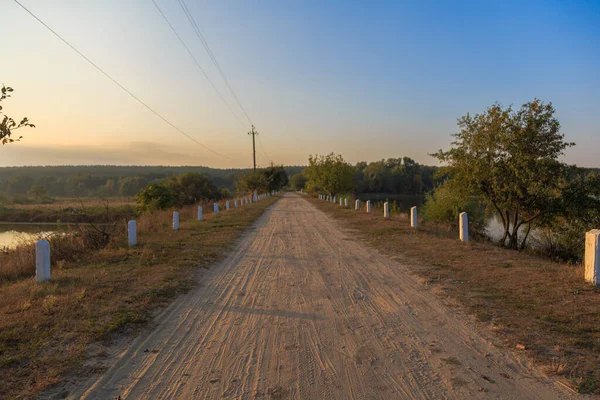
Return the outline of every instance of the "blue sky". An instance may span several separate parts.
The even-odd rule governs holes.
[[[567,139],[578,144],[566,154],[566,161],[585,166],[600,166],[600,132],[597,114],[600,107],[600,1],[411,2],[307,1],[187,1],[188,7],[260,134],[259,163],[303,164],[309,154],[338,152],[352,162],[402,156],[433,164],[428,153],[448,146],[458,118],[467,112],[480,112],[495,102],[518,105],[537,97],[554,103]],[[18,117],[25,115],[38,124],[20,144],[0,148],[0,165],[85,163],[198,164],[226,167],[242,167],[251,165],[249,127],[175,0],[156,0],[244,124],[239,124],[198,70],[149,0],[65,1],[21,0],[30,9],[125,86],[196,139],[230,158],[221,158],[192,143],[135,102],[43,28],[12,1],[4,0],[0,7],[6,21],[0,28],[4,54],[12,55],[0,65],[0,80],[16,89],[15,97],[5,104],[5,112]]]

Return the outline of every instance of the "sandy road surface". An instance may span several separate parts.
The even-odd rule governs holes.
[[[299,196],[287,195],[266,212],[228,258],[202,278],[202,285],[177,301],[158,318],[156,328],[135,341],[106,373],[90,387],[82,388],[72,396],[93,399],[110,399],[120,395],[122,399],[238,399],[416,399],[447,398],[470,399],[486,398],[539,399],[567,398],[573,395],[532,373],[509,354],[494,347],[452,311],[441,306],[435,295],[423,288],[405,267],[380,255],[352,239],[324,214]]]

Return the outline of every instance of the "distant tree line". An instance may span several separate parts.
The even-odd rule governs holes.
[[[297,190],[304,189],[332,195],[341,194],[360,194],[371,193],[404,195],[421,195],[433,189],[441,178],[436,177],[437,167],[421,165],[409,157],[391,158],[367,163],[363,161],[353,165],[345,161],[341,155],[332,153],[326,156],[318,155],[309,157],[309,165],[303,172],[291,176],[291,186]]]
[[[152,183],[157,183],[170,176],[178,176],[187,173],[199,173],[209,177],[212,183],[219,189],[225,188],[231,191],[235,190],[235,183],[239,176],[250,171],[241,169],[216,169],[205,167],[167,167],[117,166],[50,166],[48,167],[8,167],[0,168],[0,195],[6,200],[13,200],[17,202],[34,201],[41,202],[56,197],[73,197],[118,196],[129,197],[134,196],[143,188]],[[285,174],[300,171],[303,167],[281,167]]]
[[[233,194],[226,188],[218,188],[207,175],[194,172],[189,172],[178,176],[170,176],[159,181],[150,183],[139,191],[136,196],[139,209],[143,211],[163,210],[191,205],[203,201],[219,200],[225,198],[230,198]],[[249,194],[256,190],[261,193],[278,190],[288,185],[288,178],[284,167],[271,165],[270,167],[241,173],[236,177],[236,189],[239,194]]]

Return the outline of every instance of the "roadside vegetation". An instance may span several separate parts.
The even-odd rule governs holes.
[[[0,286],[0,392],[0,398],[31,398],[46,388],[61,381],[67,374],[76,372],[80,375],[102,372],[102,367],[85,360],[107,356],[106,346],[124,334],[133,334],[151,319],[156,309],[166,304],[178,294],[192,287],[198,272],[219,260],[242,232],[263,213],[265,208],[276,201],[278,197],[270,197],[259,202],[218,214],[205,213],[204,221],[196,221],[196,205],[186,206],[180,209],[181,226],[179,231],[172,231],[172,210],[145,212],[138,217],[138,247],[127,247],[124,222],[111,236],[111,240],[96,251],[86,242],[88,236],[78,235],[52,240],[52,280],[38,285],[33,277],[35,265],[32,258],[26,261],[27,271],[22,270],[12,276],[5,275]],[[33,257],[31,248],[20,252],[25,257]],[[61,258],[59,253],[69,249],[68,255],[78,256]],[[3,262],[0,274],[6,268]]]
[[[560,160],[564,150],[576,144],[565,141],[552,104],[535,99],[516,110],[495,104],[482,113],[473,115],[467,114],[458,120],[459,132],[453,135],[454,141],[448,151],[441,150],[433,155],[444,165],[439,174],[445,176],[449,183],[443,189],[458,198],[472,196],[484,206],[487,211],[498,216],[503,223],[504,233],[498,244],[513,249],[525,249],[533,228],[549,228],[558,233],[567,228],[582,240],[586,231],[600,226],[600,177],[574,165],[568,165]],[[583,248],[569,248],[568,243],[556,243],[562,247],[561,255],[571,258],[580,258]],[[439,208],[438,189],[430,198],[428,207]]]
[[[409,217],[394,201],[389,202],[392,217],[384,220],[380,202],[373,202],[371,215],[360,211],[325,202],[312,200],[321,208],[344,220],[349,227],[361,233],[372,245],[403,262],[447,299],[456,299],[500,336],[508,346],[524,352],[542,365],[545,372],[559,375],[567,385],[577,391],[600,393],[600,290],[584,282],[582,259],[584,255],[585,231],[600,228],[600,172],[562,162],[563,151],[575,144],[565,140],[552,104],[535,99],[517,109],[494,104],[480,114],[467,114],[458,120],[458,130],[449,150],[440,150],[432,155],[442,163],[431,178],[432,188],[426,193],[424,206],[419,208],[419,229],[410,228]],[[354,200],[361,191],[358,182],[365,176],[362,170],[347,163],[340,154],[310,157],[303,188],[315,195],[321,194]],[[457,227],[460,212],[468,212],[472,240],[466,245],[458,241]],[[503,236],[494,242],[485,234],[486,220],[494,215],[502,222]],[[421,187],[423,174],[414,174],[413,191]],[[402,164],[407,171],[412,164],[405,159]],[[529,245],[535,231],[535,248]],[[374,180],[377,185],[381,184],[381,177]],[[298,187],[304,182],[296,178]]]
[[[484,238],[487,234],[486,225],[489,218],[498,217],[503,227],[503,235],[498,239],[486,237],[501,246],[516,250],[532,250],[531,239],[535,235],[535,251],[551,258],[580,263],[583,257],[585,232],[600,227],[600,171],[566,164],[561,159],[565,150],[575,144],[565,140],[552,104],[535,99],[517,109],[494,104],[480,114],[467,114],[458,120],[459,133],[453,134],[454,140],[449,150],[440,150],[432,155],[443,164],[437,168],[422,166],[407,157],[367,164],[362,162],[354,166],[344,160],[341,155],[309,156],[309,165],[302,173],[303,178],[294,175],[292,183],[295,189],[331,196],[357,198],[367,191],[380,191],[379,199],[387,194],[424,194],[424,205],[420,209],[420,216],[446,230],[456,227],[460,212],[468,212],[470,229],[474,237]],[[391,213],[407,211],[400,205],[391,200]]]

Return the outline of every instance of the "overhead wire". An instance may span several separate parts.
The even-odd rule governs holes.
[[[155,0],[151,0],[154,5],[171,30],[188,53],[193,60],[195,64],[200,70],[204,76],[209,82],[218,95],[242,127],[244,127],[244,125],[238,116],[233,110],[229,103],[226,100],[202,67],[194,55],[185,43],[172,24],[166,16],[158,5]]]
[[[243,112],[246,117],[248,121],[251,125],[253,124],[249,116],[232,87],[230,83],[207,42],[187,6],[184,0],[177,0],[189,21],[212,61],[229,90],[238,105]]]
[[[229,81],[206,40],[187,5],[184,0],[177,0],[184,13],[202,44],[227,87],[232,96],[246,117],[249,123],[253,126],[253,123],[247,112]],[[259,147],[265,157],[267,163],[269,163],[270,159],[267,154],[262,143],[260,136],[259,137]]]
[[[265,158],[267,163],[270,163],[268,162],[273,160],[269,160],[269,159],[268,155],[267,155],[261,140],[260,135],[258,137],[259,145],[259,147],[261,150]]]
[[[139,103],[177,131],[192,141],[209,151],[221,157],[231,160],[231,158],[214,150],[200,142],[182,130],[151,107],[130,91],[105,71],[76,48],[26,7],[17,0],[14,0],[17,4],[53,34],[101,73],[125,92]]]

